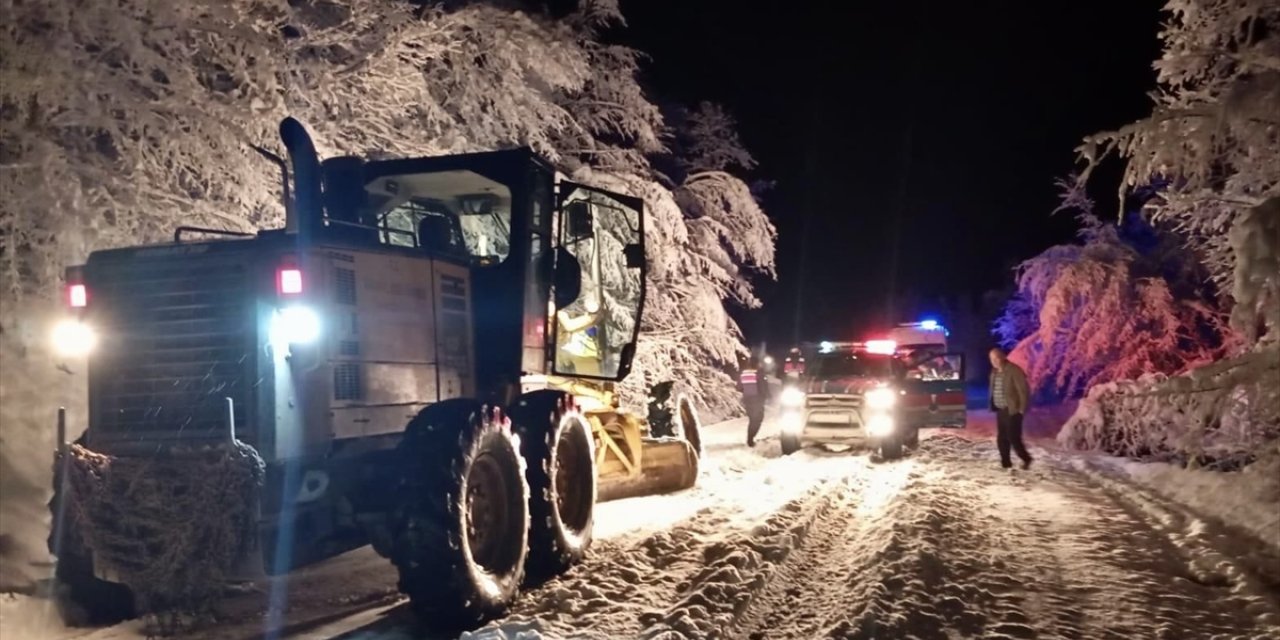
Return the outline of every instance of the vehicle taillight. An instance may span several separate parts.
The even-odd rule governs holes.
[[[71,308],[79,309],[87,307],[88,296],[87,287],[82,283],[74,283],[67,286],[67,293],[68,303]]]
[[[303,280],[302,271],[295,267],[286,267],[279,270],[277,276],[277,285],[278,293],[282,295],[295,295],[303,293]]]

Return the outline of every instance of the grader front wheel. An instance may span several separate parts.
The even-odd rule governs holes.
[[[597,481],[591,429],[586,420],[571,404],[568,396],[560,391],[543,390],[523,395],[510,410],[515,432],[519,435],[521,450],[527,465],[526,477],[530,490],[529,510],[531,517],[527,566],[527,580],[540,581],[562,572],[583,558],[591,542],[597,489]]]

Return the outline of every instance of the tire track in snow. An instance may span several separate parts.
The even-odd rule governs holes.
[[[1234,598],[1231,589],[1218,580],[1197,578],[1189,571],[1187,557],[1169,537],[1169,523],[1177,519],[1177,509],[1166,504],[1163,519],[1154,509],[1134,509],[1130,488],[1117,486],[1106,492],[1092,479],[1069,468],[1053,455],[1040,451],[1038,472],[1010,476],[993,468],[994,455],[980,455],[989,445],[943,441],[927,445],[956,477],[956,486],[980,498],[972,512],[976,516],[973,529],[989,537],[990,550],[1007,554],[1008,579],[1022,583],[1015,593],[1039,638],[1209,638],[1274,637],[1275,630],[1256,598]],[[1000,572],[999,560],[990,560],[991,573]]]
[[[1149,489],[1119,478],[1084,459],[1070,460],[1071,467],[1083,473],[1083,477],[1128,510],[1144,520],[1167,541],[1172,556],[1181,562],[1186,571],[1186,579],[1195,584],[1225,592],[1218,595],[1249,615],[1260,628],[1264,628],[1274,637],[1280,637],[1280,558],[1267,548],[1252,541],[1248,537],[1202,517]]]
[[[866,464],[857,458],[796,456],[769,460],[752,454],[755,463],[726,482],[719,480],[697,490],[703,507],[671,528],[639,536],[625,535],[595,543],[586,562],[545,585],[522,596],[508,617],[465,637],[476,638],[536,637],[531,630],[556,638],[716,638],[719,629],[730,625],[764,579],[763,574],[806,536],[818,514],[827,509],[831,499]],[[632,504],[662,505],[646,498]]]
[[[882,508],[867,509],[861,504],[847,510],[848,535],[831,537],[832,545],[807,549],[813,569],[803,564],[791,572],[795,582],[777,585],[775,596],[761,600],[772,605],[752,614],[751,625],[740,631],[743,638],[867,638],[1032,637],[1034,633],[1016,591],[1017,579],[1006,574],[1007,565],[989,553],[992,541],[985,536],[984,523],[974,523],[972,513],[975,497],[946,472],[920,463]]]
[[[716,638],[717,629],[731,623],[758,584],[763,584],[765,571],[808,534],[817,515],[826,510],[840,482],[818,486],[786,504],[755,529],[726,535],[716,535],[727,523],[722,513],[708,509],[670,531],[654,534],[632,546],[615,542],[593,550],[592,560],[530,595],[498,626],[511,629],[537,621],[533,626],[552,637],[595,638]],[[481,631],[472,636],[479,638],[511,636]]]
[[[779,566],[789,566],[788,560],[795,550],[806,548],[812,535],[828,536],[832,513],[838,514],[849,493],[850,479],[828,482],[813,490],[805,497],[790,503],[751,531],[713,543],[703,549],[704,566],[680,586],[680,599],[663,611],[651,611],[640,619],[649,624],[640,637],[667,640],[724,637],[738,622],[741,616],[765,587],[770,584]]]
[[[846,625],[851,612],[872,610],[888,599],[891,592],[905,586],[881,572],[882,563],[901,554],[904,531],[894,526],[905,515],[902,510],[914,508],[901,497],[923,478],[913,460],[899,463],[872,467],[865,479],[855,485],[860,490],[844,492],[837,507],[823,516],[823,527],[776,572],[773,580],[744,618],[735,635],[744,638],[807,638],[828,636]]]

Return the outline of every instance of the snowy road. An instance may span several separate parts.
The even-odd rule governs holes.
[[[752,451],[740,445],[742,424],[728,423],[708,433],[708,462],[697,488],[676,496],[643,498],[600,505],[596,542],[587,561],[566,575],[522,596],[508,616],[464,638],[798,638],[1280,638],[1280,559],[1238,533],[1229,532],[1079,456],[1034,446],[1038,462],[1031,472],[1002,472],[987,438],[936,433],[907,459],[883,463],[863,453],[810,450],[781,458],[775,439]],[[312,640],[400,640],[445,637],[418,626],[394,594],[395,571],[364,549],[291,577],[284,636]],[[223,609],[228,623],[189,637],[245,638],[262,637],[262,587],[229,598]],[[75,635],[102,640],[134,637],[135,625]]]

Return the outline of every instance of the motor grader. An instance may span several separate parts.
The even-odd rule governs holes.
[[[643,201],[568,181],[528,149],[384,161],[341,156],[321,162],[303,125],[289,118],[280,127],[288,161],[258,149],[282,170],[286,227],[249,234],[179,227],[171,243],[100,251],[67,272],[68,318],[55,329],[55,341],[66,357],[87,358],[89,415],[83,437],[67,442],[65,413],[60,413],[50,545],[64,592],[101,619],[175,603],[164,599],[194,579],[246,580],[279,573],[367,544],[393,563],[415,610],[432,622],[470,624],[501,613],[525,583],[554,576],[582,558],[590,544],[596,501],[684,489],[695,483],[700,452],[697,415],[690,403],[659,384],[645,416],[619,408],[613,386],[631,371],[646,293]]]

